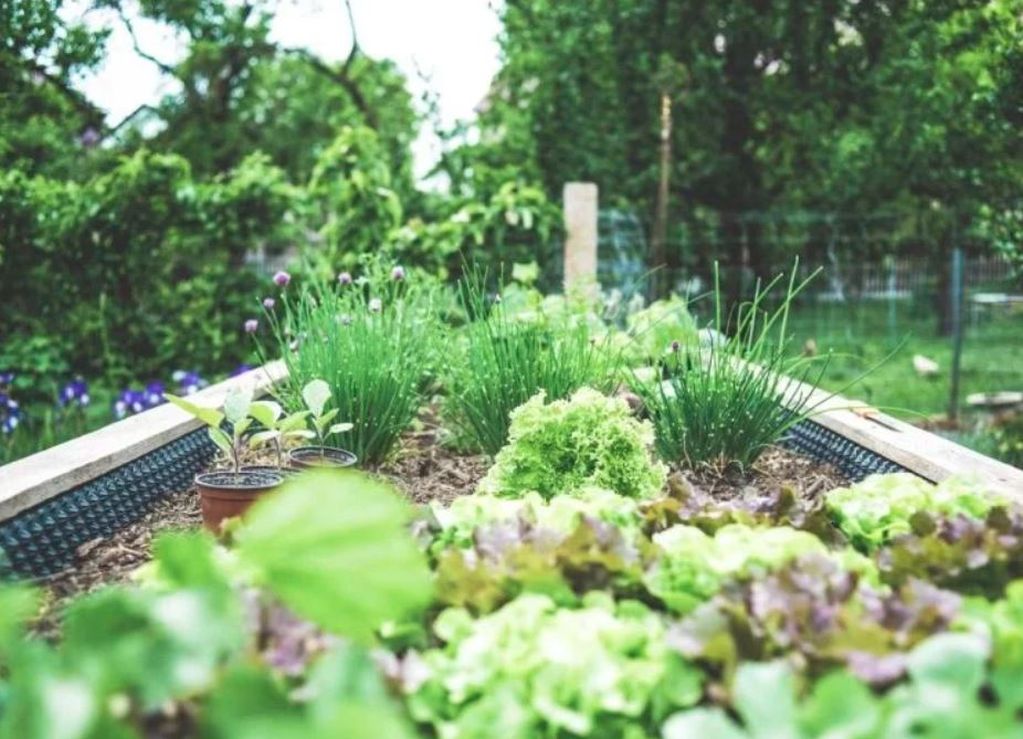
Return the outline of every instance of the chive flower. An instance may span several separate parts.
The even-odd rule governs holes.
[[[382,301],[378,298],[374,298],[369,301],[368,307],[371,312],[377,313],[382,310]]]
[[[671,342],[670,347],[672,352],[675,353],[679,352],[680,348],[680,343],[677,339]]]
[[[343,286],[346,286],[351,284],[353,280],[352,276],[348,271],[344,271],[339,274],[337,279],[339,284]]]
[[[402,281],[405,279],[406,275],[404,268],[400,266],[395,266],[391,272],[391,279],[394,281]]]
[[[271,297],[266,297],[262,302],[263,307],[268,311],[272,311],[275,306],[275,300]]]
[[[284,288],[290,283],[291,277],[289,273],[285,271],[277,271],[273,277],[273,282],[279,287]]]
[[[249,319],[244,322],[244,329],[246,333],[251,334],[255,334],[259,327],[259,321],[256,319]]]

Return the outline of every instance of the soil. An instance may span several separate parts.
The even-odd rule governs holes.
[[[202,525],[198,499],[193,488],[170,496],[158,503],[144,518],[109,537],[92,540],[79,547],[75,564],[39,582],[51,595],[36,631],[55,634],[57,616],[63,604],[71,597],[94,590],[103,585],[128,581],[135,570],[149,560],[153,536],[161,531],[196,528]],[[425,420],[417,430],[407,434],[394,461],[383,465],[374,471],[392,483],[413,503],[422,504],[434,501],[449,502],[459,496],[471,493],[487,471],[489,461],[483,456],[461,454],[440,442],[440,428]],[[716,497],[732,498],[752,490],[767,492],[790,485],[800,497],[809,498],[848,483],[847,478],[833,468],[786,450],[773,448],[763,454],[752,469],[742,472],[707,469],[680,472],[695,486]],[[244,464],[268,464],[274,461],[268,454],[246,456]]]

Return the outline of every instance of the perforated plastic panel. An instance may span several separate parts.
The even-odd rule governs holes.
[[[216,449],[205,430],[200,429],[141,457],[121,467],[0,523],[0,577],[5,567],[20,577],[38,577],[59,571],[73,562],[75,550],[82,544],[97,537],[106,536],[142,517],[158,500],[189,487],[195,475],[212,461]]]

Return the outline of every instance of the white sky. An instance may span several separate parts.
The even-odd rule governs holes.
[[[498,67],[497,35],[501,26],[490,0],[351,0],[361,49],[372,57],[393,59],[405,74],[416,102],[427,88],[437,93],[441,116],[446,124],[472,117],[474,107],[483,98]],[[97,104],[107,110],[109,122],[117,122],[144,103],[151,103],[175,89],[153,64],[134,53],[130,37],[115,15],[107,11],[93,11],[84,16],[91,25],[113,27],[103,65],[79,81],[79,88]],[[350,50],[351,38],[342,0],[279,0],[271,37],[286,46],[304,46],[327,60],[341,60]],[[183,43],[160,24],[134,19],[134,26],[142,48],[149,54],[172,63],[183,54]],[[417,173],[424,174],[436,160],[440,145],[426,125],[414,148]],[[65,14],[81,18],[86,0],[73,0]],[[419,70],[429,78],[426,84],[420,79]]]

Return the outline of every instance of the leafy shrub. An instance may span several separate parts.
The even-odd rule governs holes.
[[[547,499],[559,494],[573,494],[587,487],[604,488],[624,496],[638,498],[655,496],[662,488],[666,475],[665,469],[652,458],[653,429],[649,424],[635,419],[625,401],[619,398],[609,398],[590,388],[581,388],[568,399],[545,403],[545,394],[541,392],[512,412],[508,444],[497,454],[493,465],[479,487],[481,491],[503,496],[521,496],[533,490]]]
[[[799,381],[815,385],[826,365],[821,364],[817,373],[805,359],[793,358],[787,349],[787,320],[790,303],[810,280],[795,284],[795,268],[780,306],[772,311],[764,311],[766,298],[780,277],[758,291],[752,301],[740,307],[730,340],[702,346],[695,336],[680,342],[666,361],[667,380],[633,377],[632,388],[642,399],[656,427],[658,452],[664,460],[693,466],[707,464],[722,467],[749,467],[763,451],[780,440],[786,431],[810,415],[816,406],[809,392],[798,388]],[[720,284],[714,293],[717,307],[715,329],[725,335],[730,327],[722,320]]]
[[[663,554],[648,576],[646,582],[651,591],[676,611],[686,612],[715,594],[727,580],[742,577],[749,577],[761,572],[778,568],[803,555],[814,554],[832,557],[846,569],[869,574],[876,580],[876,571],[871,562],[852,550],[838,550],[832,553],[818,538],[806,532],[786,527],[753,528],[742,524],[729,524],[719,529],[712,538],[693,526],[677,525],[655,535],[653,540]]]
[[[951,516],[961,515],[982,519],[990,509],[1001,502],[1000,498],[963,479],[951,478],[935,486],[910,473],[872,475],[853,485],[833,490],[826,494],[826,507],[841,530],[859,547],[870,551],[899,535],[913,532],[913,517],[920,512]]]
[[[692,346],[697,343],[697,323],[689,312],[687,302],[675,295],[656,301],[647,307],[628,316],[627,321],[627,329],[632,341],[629,351],[630,358],[646,363],[659,361],[673,352],[673,345]]]
[[[559,609],[549,597],[533,594],[521,596],[496,612],[475,620],[463,609],[448,609],[437,618],[433,629],[445,645],[421,654],[424,680],[407,700],[413,717],[434,727],[439,733],[468,738],[492,737],[498,724],[501,737],[526,739],[530,737],[565,735],[607,737],[622,736],[628,726],[655,727],[666,711],[698,702],[703,690],[700,672],[669,651],[664,638],[664,626],[658,616],[636,601],[617,605],[601,594],[591,592],[580,609]]]
[[[382,463],[414,419],[424,398],[425,384],[436,356],[438,328],[432,305],[433,291],[409,281],[376,274],[357,283],[317,286],[299,291],[286,287],[282,298],[268,313],[274,340],[290,374],[280,391],[285,406],[292,412],[302,410],[301,390],[313,379],[323,379],[330,387],[332,403],[341,418],[353,425],[349,430],[330,436],[337,444],[355,453],[364,464]]]
[[[463,300],[467,313],[472,319],[463,331],[464,353],[452,370],[453,403],[458,422],[467,436],[488,454],[495,455],[507,442],[512,411],[542,390],[550,400],[561,400],[585,385],[609,392],[614,386],[620,363],[620,353],[611,346],[607,338],[596,335],[585,322],[521,321],[509,314],[502,304],[490,305],[486,299],[481,279],[474,277],[463,284]]]

